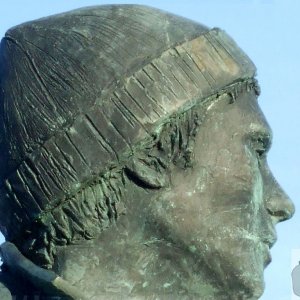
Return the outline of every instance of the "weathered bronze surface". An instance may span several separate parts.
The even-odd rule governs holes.
[[[271,131],[257,103],[259,88],[255,78],[255,65],[226,33],[156,9],[135,5],[108,5],[81,9],[19,25],[9,30],[1,41],[0,58],[0,165],[0,228],[8,241],[1,246],[1,254],[4,264],[0,279],[0,299],[11,299],[11,296],[50,299],[258,299],[264,288],[263,272],[270,260],[269,249],[276,241],[275,224],[291,217],[295,207],[273,177],[267,166],[266,156],[272,140]]]

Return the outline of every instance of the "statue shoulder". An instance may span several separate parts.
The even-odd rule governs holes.
[[[0,275],[0,299],[3,300],[12,300],[12,296],[10,291],[6,286],[4,282],[2,282],[1,277]]]
[[[17,274],[12,273],[8,270],[5,267],[4,270],[0,271],[0,300],[7,300],[26,299],[30,300],[31,299],[37,299],[33,297],[40,294],[33,286],[31,283],[21,277]]]

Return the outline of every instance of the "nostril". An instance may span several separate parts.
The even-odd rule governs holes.
[[[277,201],[271,200],[267,206],[267,210],[269,214],[277,219],[277,222],[281,222],[289,219],[294,215],[295,211],[295,207],[293,203],[290,199],[280,200],[278,199]]]

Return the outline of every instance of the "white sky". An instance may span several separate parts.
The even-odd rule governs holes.
[[[274,140],[272,149],[269,155],[269,163],[275,176],[292,199],[296,206],[296,213],[293,219],[277,226],[278,240],[272,251],[273,261],[265,272],[266,290],[260,300],[281,300],[300,299],[292,296],[291,279],[291,271],[292,265],[300,261],[300,217],[299,191],[300,165],[300,136],[299,132],[300,124],[300,94],[298,90],[300,86],[299,74],[300,66],[299,52],[300,40],[300,0],[220,0],[176,1],[172,0],[124,1],[101,1],[83,0],[79,1],[59,0],[0,0],[0,33],[2,37],[7,29],[22,22],[83,6],[117,3],[136,3],[149,5],[182,15],[211,27],[219,27],[227,31],[253,60],[258,68],[258,79],[262,88],[262,94],[260,98],[260,104],[274,132]],[[0,243],[4,238],[0,236]]]

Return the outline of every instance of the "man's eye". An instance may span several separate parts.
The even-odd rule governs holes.
[[[266,153],[266,149],[263,148],[259,148],[255,150],[259,158],[264,157]]]
[[[270,136],[266,136],[264,135],[262,136],[258,136],[254,138],[250,139],[252,140],[251,143],[252,148],[256,153],[259,159],[260,158],[264,158],[269,150],[271,145]]]

